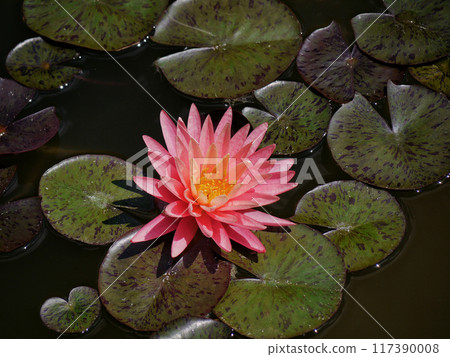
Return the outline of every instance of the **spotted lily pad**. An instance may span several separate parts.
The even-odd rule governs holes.
[[[320,142],[320,140],[324,137],[326,128],[331,117],[331,109],[327,100],[318,96],[307,90],[306,86],[300,83],[284,81],[276,81],[263,88],[255,91],[254,94],[258,101],[263,104],[268,112],[263,111],[253,108],[245,107],[242,112],[252,125],[255,127],[265,122],[269,122],[269,128],[263,142],[267,145],[273,143],[277,144],[275,153],[282,154],[292,154],[307,150]]]
[[[450,104],[445,96],[421,86],[395,85],[391,81],[388,85],[388,96],[391,126],[377,112],[364,97],[357,93],[352,101],[342,106],[331,119],[328,131],[328,143],[335,161],[348,174],[358,180],[381,187],[391,189],[416,189],[431,184],[447,174],[450,170]]]
[[[372,57],[384,62],[403,65],[413,65],[432,61],[446,56],[450,51],[450,28],[447,23],[450,16],[450,2],[446,0],[384,0],[385,5],[390,9],[384,14],[369,13],[358,15],[351,20],[357,42],[360,49]]]
[[[12,80],[8,79],[0,78],[0,133],[2,127],[9,125],[31,100],[35,96],[36,90],[25,87],[19,84]]]
[[[383,98],[388,79],[398,83],[403,78],[403,71],[399,68],[375,62],[369,57],[365,55],[355,46],[351,50],[344,39],[339,25],[333,21],[329,26],[315,31],[305,40],[297,58],[297,67],[304,80],[317,90],[327,97],[337,102],[342,103],[349,102],[354,96],[356,90],[372,101]]]
[[[114,205],[124,200],[131,200],[141,198],[142,194],[126,186],[126,162],[115,157],[104,155],[82,155],[67,159],[52,167],[44,173],[40,181],[39,192],[42,199],[42,209],[49,222],[55,230],[68,238],[92,245],[103,245],[113,242],[141,223],[137,220]]]
[[[306,194],[299,202],[293,220],[297,222],[330,228],[324,235],[330,239],[339,249],[343,255],[348,271],[355,271],[363,269],[378,263],[392,253],[402,240],[406,226],[405,216],[400,206],[392,195],[385,191],[373,188],[357,181],[336,181],[320,186]]]
[[[71,290],[67,301],[58,297],[51,298],[45,301],[40,310],[40,315],[43,322],[48,328],[59,333],[84,333],[91,327],[99,316],[101,311],[101,304],[98,298],[98,294],[95,289],[85,286],[81,286]]]
[[[100,268],[99,277],[99,289],[102,301],[108,311],[114,318],[136,330],[149,331],[159,330],[163,325],[183,316],[201,316],[209,313],[226,291],[230,280],[231,264],[217,259],[209,245],[210,241],[203,237],[186,251],[180,260],[174,264],[170,254],[170,246],[153,241],[143,243],[129,244],[137,229],[112,245]]]
[[[153,334],[150,338],[161,339],[224,339],[231,338],[232,330],[226,325],[219,321],[207,318],[189,317],[185,317],[176,320],[173,322],[166,325],[159,331]]]
[[[409,67],[409,71],[412,76],[418,81],[424,85],[436,91],[441,92],[450,97],[450,56],[443,59],[430,64],[423,65],[421,66]]]
[[[0,168],[0,196],[6,191],[14,177],[15,177],[17,167],[15,166],[11,166],[4,168]]]
[[[19,248],[27,245],[41,231],[43,220],[42,213],[40,207],[40,199],[37,197],[33,197],[11,202],[0,206],[0,252],[7,253]]]
[[[318,327],[328,320],[336,312],[341,300],[341,288],[345,279],[345,265],[335,246],[321,234],[304,225],[290,226],[291,233],[256,232],[256,234],[266,248],[266,253],[250,257],[236,252],[224,253],[224,257],[254,275],[254,278],[238,279],[232,280],[226,294],[214,309],[214,313],[225,323],[243,335],[255,338],[286,338],[300,335]]]
[[[172,85],[181,92],[197,97],[208,98],[232,98],[241,96],[270,83],[286,70],[297,54],[301,41],[301,27],[296,17],[287,6],[277,0],[262,0],[258,1],[240,0],[187,0],[174,2],[163,15],[157,24],[152,40],[162,44],[191,47],[190,49],[161,58],[155,62]]]
[[[51,45],[38,36],[27,40],[19,44],[8,54],[6,61],[6,67],[10,75],[18,82],[29,87],[41,90],[49,90],[59,88],[69,83],[77,74],[82,73],[79,68],[61,65],[61,63],[68,61],[76,57],[77,53],[75,49],[62,48]]]
[[[58,0],[24,0],[23,11],[25,22],[32,30],[50,39],[92,49],[99,50],[117,51],[130,46],[139,42],[150,32],[156,20],[168,4],[168,0],[136,0],[102,1]]]

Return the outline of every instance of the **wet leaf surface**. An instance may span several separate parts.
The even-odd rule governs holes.
[[[17,83],[13,80],[2,78],[0,78],[0,128],[8,126],[25,107],[30,101],[34,97],[36,90],[25,87]]]
[[[153,334],[150,338],[159,339],[224,339],[231,338],[231,328],[219,321],[205,318],[187,317],[178,319],[173,322],[166,325],[159,331]]]
[[[409,67],[409,71],[412,76],[418,81],[424,85],[438,92],[442,92],[448,96],[450,96],[450,56],[443,59],[433,63],[420,66]]]
[[[11,166],[4,168],[0,168],[0,196],[7,190],[16,174],[17,167],[15,166]]]

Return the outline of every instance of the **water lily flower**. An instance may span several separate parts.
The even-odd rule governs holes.
[[[199,229],[204,236],[211,238],[222,250],[229,252],[232,248],[230,239],[258,253],[265,253],[265,248],[252,231],[265,229],[269,226],[286,226],[296,224],[290,221],[276,217],[253,208],[270,204],[279,200],[278,195],[295,187],[298,184],[289,182],[294,177],[294,171],[288,170],[294,163],[294,159],[269,160],[276,146],[272,145],[257,150],[268,128],[268,123],[261,124],[249,134],[250,125],[248,123],[231,137],[232,112],[231,107],[225,112],[215,131],[209,115],[202,126],[199,112],[194,104],[190,108],[187,126],[180,117],[176,125],[164,111],[161,112],[160,121],[167,150],[155,140],[147,136],[142,137],[148,148],[150,161],[160,176],[160,180],[150,177],[134,177],[135,183],[146,192],[167,203],[162,213],[140,229],[132,239],[133,243],[151,240],[175,230],[171,251],[173,258],[181,254],[192,240]]]

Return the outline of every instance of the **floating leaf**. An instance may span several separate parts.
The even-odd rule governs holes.
[[[331,116],[331,109],[327,100],[318,96],[307,90],[306,86],[300,83],[284,81],[276,81],[261,89],[255,91],[254,94],[257,100],[262,103],[268,112],[248,107],[243,109],[243,114],[248,120],[255,127],[265,122],[269,122],[269,128],[263,142],[267,145],[274,143],[277,145],[275,153],[280,154],[292,154],[304,151],[318,144],[325,134],[326,129]]]
[[[356,181],[336,181],[320,186],[309,192],[300,200],[296,210],[296,214],[292,219],[296,222],[326,227],[332,229],[324,234],[339,248],[344,257],[344,261],[349,271],[357,271],[373,265],[390,255],[399,244],[404,234],[406,226],[405,217],[400,206],[392,195],[385,191],[373,188]]]
[[[341,301],[341,288],[345,279],[345,266],[335,246],[321,234],[304,225],[290,226],[291,233],[255,232],[266,248],[266,253],[249,258],[235,251],[224,254],[225,258],[253,274],[255,278],[232,280],[226,294],[214,309],[214,313],[224,322],[243,335],[255,338],[286,338],[300,335],[319,327],[335,313]]]
[[[4,168],[0,168],[0,196],[4,193],[9,186],[11,182],[15,176],[17,167],[15,166],[11,166]]]
[[[231,265],[227,262],[218,260],[214,255],[209,245],[210,241],[202,237],[197,244],[191,245],[179,261],[174,264],[170,254],[170,245],[155,244],[155,241],[142,243],[129,244],[137,229],[112,245],[100,268],[99,277],[99,289],[103,304],[111,315],[121,322],[137,330],[150,331],[157,331],[165,324],[181,317],[188,316],[201,316],[210,312],[224,294],[228,286],[230,278]]]
[[[339,103],[349,102],[354,96],[356,90],[365,96],[371,101],[375,101],[384,97],[384,90],[389,79],[397,83],[403,78],[403,71],[396,67],[385,65],[374,61],[359,51],[356,45],[351,50],[343,37],[342,32],[338,24],[333,21],[329,26],[315,31],[305,40],[297,58],[297,67],[304,80],[317,90],[327,97]]]
[[[117,51],[140,42],[151,30],[156,20],[168,4],[168,0],[138,0],[102,1],[58,0],[25,0],[23,4],[23,13],[26,24],[34,31],[53,40],[97,50]]]
[[[69,83],[78,74],[82,71],[78,68],[61,65],[61,63],[71,60],[77,56],[77,52],[72,49],[62,48],[51,45],[38,36],[27,40],[19,44],[8,54],[6,61],[6,67],[9,73],[16,81],[29,87],[41,90],[47,90],[56,89]]]
[[[232,330],[226,325],[219,321],[211,319],[194,317],[186,317],[178,319],[173,322],[166,325],[159,331],[153,334],[151,337],[157,339],[224,339],[231,338],[231,334]]]
[[[248,1],[244,0],[187,0],[174,2],[163,15],[156,26],[156,30],[152,40],[158,43],[170,45],[192,47],[190,49],[161,58],[155,62],[171,84],[181,92],[197,97],[206,98],[233,98],[241,96],[270,83],[286,70],[297,54],[301,41],[301,28],[297,19],[288,7],[277,0]]]
[[[387,7],[393,5],[388,9],[390,13],[382,14],[370,13],[358,15],[351,20],[359,48],[372,57],[384,62],[403,65],[413,65],[432,61],[446,56],[450,50],[450,28],[447,23],[450,16],[450,2],[446,0],[383,0]]]
[[[383,119],[364,97],[357,93],[351,102],[342,106],[331,119],[328,131],[328,143],[335,161],[348,174],[358,180],[381,187],[391,189],[416,189],[431,184],[447,174],[450,170],[450,105],[446,97],[421,86],[394,85],[388,82],[388,98],[392,126]]]
[[[40,199],[37,197],[32,197],[8,203],[0,206],[0,215],[1,219],[0,224],[0,252],[6,253],[27,245],[41,230],[43,221],[43,217],[40,207]]]
[[[126,186],[126,162],[115,157],[104,155],[82,155],[67,159],[47,170],[41,178],[39,190],[42,201],[42,208],[47,219],[56,231],[71,239],[94,245],[103,245],[113,242],[130,230],[140,224],[136,219],[117,208],[114,204],[124,200],[130,200],[142,198],[142,194]]]
[[[441,92],[450,97],[450,56],[438,61],[431,64],[413,67],[409,67],[409,71],[412,76],[418,81],[424,85],[436,91]]]
[[[11,123],[22,110],[28,104],[35,94],[36,90],[25,87],[20,85],[14,81],[8,79],[0,78],[0,133],[2,127],[5,127]]]
[[[48,328],[59,333],[82,333],[87,331],[94,323],[99,316],[101,311],[101,304],[98,298],[98,294],[95,289],[85,286],[81,286],[71,290],[67,301],[58,297],[51,298],[45,301],[41,308],[40,313],[41,319]]]

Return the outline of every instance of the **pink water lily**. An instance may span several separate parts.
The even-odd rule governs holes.
[[[160,119],[167,150],[155,140],[147,136],[142,137],[148,148],[150,161],[162,180],[149,177],[134,177],[135,183],[144,190],[167,204],[162,213],[140,229],[132,240],[133,243],[151,240],[175,230],[171,252],[173,258],[182,253],[194,237],[199,229],[204,236],[211,238],[222,249],[228,252],[232,250],[231,240],[257,252],[264,253],[266,249],[251,230],[263,230],[270,226],[286,226],[296,224],[290,221],[253,209],[279,201],[278,195],[295,187],[297,183],[289,183],[295,172],[288,169],[294,164],[294,159],[269,160],[276,146],[272,145],[257,150],[267,130],[267,123],[261,124],[249,134],[250,125],[246,125],[231,137],[232,112],[231,107],[225,112],[215,131],[209,115],[202,126],[200,115],[194,103],[190,109],[187,126],[180,117],[176,125],[163,110]]]

